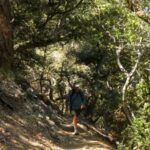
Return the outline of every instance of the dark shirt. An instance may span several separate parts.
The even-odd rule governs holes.
[[[70,91],[67,97],[66,104],[68,108],[69,106],[71,110],[74,110],[81,109],[81,105],[86,103],[86,100],[84,95],[82,91],[74,92],[76,91]]]

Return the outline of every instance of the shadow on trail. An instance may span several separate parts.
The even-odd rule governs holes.
[[[33,93],[28,94],[26,91],[22,97],[18,98],[20,102],[21,106],[16,104],[16,109],[12,110],[0,104],[0,111],[1,109],[0,118],[0,149],[3,150],[21,150],[19,149],[26,150],[51,150],[82,149],[86,150],[87,149],[98,149],[102,148],[111,149],[111,145],[103,140],[99,137],[93,134],[93,131],[88,129],[86,126],[81,123],[79,127],[80,135],[76,136],[72,135],[73,128],[68,126],[72,121],[60,115],[54,110],[52,109],[50,105],[47,105],[41,100]],[[7,102],[16,100],[12,98]],[[6,91],[7,94],[10,91]]]
[[[79,127],[80,135],[78,136],[72,135],[73,128],[67,125],[71,122],[70,121],[66,121],[62,116],[58,116],[58,114],[52,115],[47,118],[41,115],[42,114],[34,115],[36,114],[28,115],[22,112],[17,113],[17,112],[4,111],[1,108],[2,112],[0,115],[1,120],[0,121],[0,144],[4,146],[4,149],[9,150],[15,149],[16,150],[22,149],[25,150],[31,149],[40,150],[46,150],[44,149],[53,150],[57,150],[59,147],[59,150],[74,149],[97,149],[104,148],[110,150],[112,146],[101,138],[93,134],[92,135],[92,131],[87,129],[84,125],[80,124]]]

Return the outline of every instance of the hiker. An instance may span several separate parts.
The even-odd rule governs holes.
[[[77,135],[79,134],[77,129],[78,117],[83,109],[85,109],[86,100],[83,93],[80,88],[80,85],[78,83],[74,83],[74,84],[71,91],[69,93],[66,100],[66,109],[68,112],[70,108],[70,112],[73,116],[72,124],[74,128],[74,133],[72,134]]]

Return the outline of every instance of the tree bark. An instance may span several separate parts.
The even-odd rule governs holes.
[[[126,97],[126,94],[130,81],[136,70],[140,61],[141,55],[141,54],[140,50],[135,48],[137,55],[137,59],[135,64],[132,68],[130,72],[128,72],[122,64],[120,58],[120,54],[124,48],[123,44],[122,46],[121,44],[117,49],[116,53],[117,55],[117,63],[120,69],[124,74],[126,77],[125,83],[124,84],[122,88],[122,96],[123,106],[123,110],[126,116],[129,123],[130,124],[132,124],[132,120],[135,118],[134,115],[129,108],[128,101]],[[142,39],[141,39],[139,43],[143,42],[142,41]]]
[[[11,21],[11,13],[9,0],[0,0],[0,68],[5,70],[9,70],[11,67],[13,52],[13,35]]]

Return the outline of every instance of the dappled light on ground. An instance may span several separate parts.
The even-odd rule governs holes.
[[[71,126],[68,126],[70,120],[66,121],[66,119],[60,116],[61,120],[62,121],[58,121],[55,117],[50,119],[44,117],[39,124],[39,119],[38,117],[28,116],[27,117],[25,113],[18,113],[20,114],[12,113],[8,110],[7,111],[2,108],[1,107],[0,119],[1,117],[0,124],[0,144],[1,150],[9,149],[13,149],[17,150],[22,149],[28,150],[29,149],[34,150],[32,149],[39,150],[68,150],[74,149],[89,150],[110,150],[112,146],[107,142],[103,140],[100,136],[90,134],[94,131],[88,129],[82,124],[78,125],[80,126],[79,130],[80,132],[80,136],[75,136],[71,134],[73,130]],[[55,120],[53,119],[57,120],[57,124],[55,124]],[[48,119],[49,121],[46,120]]]

